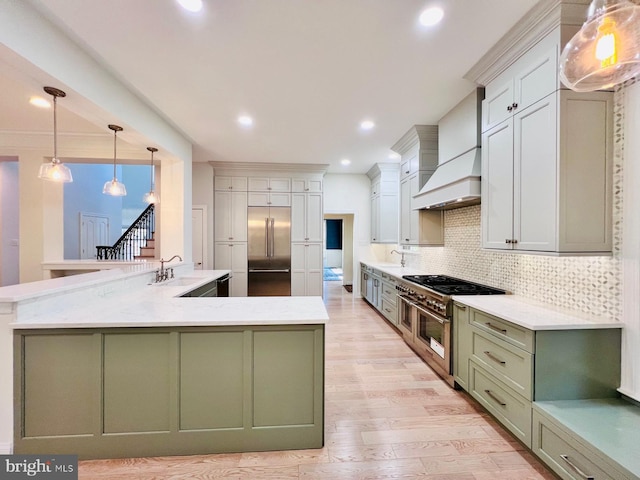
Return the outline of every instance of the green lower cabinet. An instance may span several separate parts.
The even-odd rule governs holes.
[[[324,325],[289,325],[285,326],[210,327],[79,330],[16,331],[14,364],[15,418],[14,453],[76,454],[81,458],[107,458],[317,448],[322,448],[324,439]]]
[[[584,444],[581,439],[573,434],[555,421],[534,409],[533,414],[533,432],[532,451],[564,480],[582,480],[586,479],[603,480],[626,480],[639,477],[623,473],[598,451]]]
[[[529,447],[531,446],[531,402],[515,392],[471,361],[470,364],[469,393],[477,400],[524,444]]]
[[[471,356],[471,330],[469,322],[469,314],[470,308],[464,305],[454,302],[453,313],[453,341],[454,345],[453,350],[453,368],[454,380],[459,387],[468,392],[469,390],[469,360]]]

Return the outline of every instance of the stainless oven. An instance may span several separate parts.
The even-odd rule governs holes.
[[[429,275],[419,276],[407,275],[396,285],[398,301],[398,326],[406,343],[414,349],[425,362],[451,386],[455,385],[453,375],[452,302],[451,295],[475,295],[504,294],[506,291],[450,277],[438,275]]]
[[[409,341],[411,343],[414,336],[416,320],[416,314],[415,305],[407,295],[397,294],[398,322],[398,327],[402,334],[405,341]]]
[[[416,313],[416,324],[415,341],[418,352],[433,367],[439,367],[440,371],[439,374],[452,375],[451,350],[451,320],[426,310],[419,305],[415,305]]]

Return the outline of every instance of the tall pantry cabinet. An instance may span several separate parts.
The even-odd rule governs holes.
[[[229,296],[246,296],[248,283],[247,207],[248,207],[247,177],[215,176],[214,181],[214,236],[215,242],[214,249],[215,269],[231,270],[229,290]]]
[[[214,162],[214,188],[215,268],[231,270],[230,296],[246,296],[248,275],[247,238],[247,207],[264,205],[291,207],[291,296],[323,296],[323,200],[322,181],[327,165],[253,164]]]
[[[298,179],[292,183],[291,242],[291,296],[322,296],[323,288],[323,204],[322,183],[321,179],[307,180]]]

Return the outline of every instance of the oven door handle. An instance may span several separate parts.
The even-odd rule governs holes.
[[[446,323],[450,323],[450,320],[441,318],[419,306],[415,304],[413,304],[417,310],[430,317],[438,322],[443,325]]]
[[[401,301],[407,304],[412,307],[416,307],[418,306],[414,303],[407,297],[400,294],[396,294],[396,297]]]

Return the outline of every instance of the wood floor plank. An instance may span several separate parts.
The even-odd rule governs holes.
[[[79,478],[83,480],[147,480],[268,479],[379,480],[383,479],[422,480],[551,480],[555,478],[546,468],[491,417],[467,394],[453,390],[434,373],[404,342],[395,330],[361,299],[354,298],[336,282],[325,282],[325,302],[331,321],[326,327],[325,374],[325,447],[321,449],[278,452],[263,452],[175,457],[81,461],[79,465]]]

